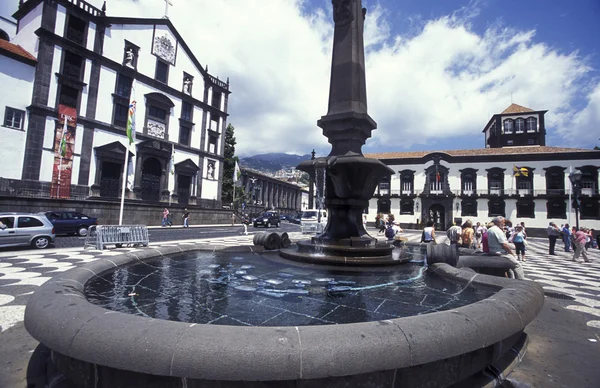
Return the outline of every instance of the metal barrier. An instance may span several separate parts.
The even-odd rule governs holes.
[[[88,231],[84,245],[84,249],[91,248],[102,250],[108,245],[114,245],[119,248],[125,245],[128,246],[148,246],[149,242],[149,238],[147,226],[143,225],[91,225]]]
[[[308,234],[318,233],[322,233],[325,225],[322,223],[312,222],[308,222],[310,223],[301,223],[301,231],[303,234],[310,233]]]

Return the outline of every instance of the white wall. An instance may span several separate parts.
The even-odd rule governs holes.
[[[31,54],[37,57],[38,47],[38,38],[34,32],[41,26],[42,12],[42,8],[45,2],[39,2],[41,3],[37,6],[19,21],[19,31],[12,42],[21,46]]]
[[[4,56],[0,56],[0,84],[5,92],[0,94],[0,112],[1,116],[0,129],[0,138],[2,142],[2,152],[0,152],[0,176],[5,178],[20,179],[22,174],[23,156],[25,148],[26,136],[29,114],[26,109],[31,103],[35,67],[20,62]],[[9,128],[3,126],[6,112],[6,107],[17,109],[25,112],[21,126],[21,130]]]
[[[54,46],[53,60],[50,78],[49,94],[48,101],[48,106],[54,107],[57,100],[58,86],[57,80],[56,73],[60,73],[60,67],[62,56],[62,49],[58,46]]]
[[[559,166],[565,168],[564,186],[568,193],[571,187],[568,177],[570,166],[573,170],[588,165],[599,166],[599,161],[592,159],[587,160],[559,161],[547,160],[527,162],[492,162],[470,163],[452,163],[442,160],[441,165],[449,169],[448,182],[453,193],[459,193],[461,189],[460,170],[471,168],[477,170],[477,190],[488,190],[487,170],[496,167],[504,169],[504,186],[505,190],[517,189],[515,179],[513,175],[513,166],[526,167],[533,169],[533,190],[546,190],[545,168]],[[547,217],[546,200],[534,198],[535,207],[534,212],[535,218],[518,218],[516,209],[517,199],[504,198],[506,217],[514,222],[525,222],[526,226],[541,228],[547,227],[549,221]],[[430,161],[424,164],[388,165],[396,172],[397,178],[392,177],[389,188],[394,192],[400,192],[399,170],[414,170],[414,190],[419,194],[423,189],[426,181],[425,170],[434,163]],[[400,197],[391,197],[391,211],[401,223],[414,223],[421,215],[422,206],[419,197],[414,200],[419,203],[419,211],[412,215],[400,215]],[[489,221],[488,210],[488,198],[478,198],[477,216],[460,216],[460,209],[457,216],[454,207],[452,210],[452,218],[457,217],[474,221]],[[377,214],[377,198],[372,198],[369,203],[369,218]],[[600,229],[600,220],[585,220],[579,223],[595,229]],[[567,223],[568,219],[551,219],[558,224]],[[571,215],[571,222],[575,223],[575,215],[574,210]],[[454,199],[454,203],[460,199]]]

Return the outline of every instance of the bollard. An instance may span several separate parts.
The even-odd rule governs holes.
[[[444,244],[439,244],[427,243],[427,264],[440,263],[446,263],[453,266],[456,266],[458,261],[458,254],[456,248],[456,246]]]
[[[282,243],[282,238],[278,233],[274,232],[260,232],[255,235],[253,239],[253,245],[262,245],[267,250],[274,250],[280,248]],[[289,237],[288,240],[289,242]]]

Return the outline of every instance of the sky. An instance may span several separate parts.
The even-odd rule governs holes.
[[[362,0],[368,10],[364,33],[368,107],[370,115],[379,125],[363,148],[363,153],[484,148],[483,129],[493,114],[500,113],[513,102],[535,110],[546,110],[547,146],[592,148],[600,142],[600,0]],[[168,16],[203,66],[208,65],[210,73],[222,79],[230,78],[229,121],[235,128],[237,156],[245,156],[268,152],[309,153],[314,147],[319,157],[328,154],[331,148],[315,121],[327,113],[333,30],[330,0],[171,0]],[[164,0],[107,0],[107,15],[155,18],[164,16]],[[17,1],[1,1],[0,14],[6,15]],[[89,0],[99,8],[102,0]]]

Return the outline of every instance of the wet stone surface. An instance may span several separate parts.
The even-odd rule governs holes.
[[[376,272],[363,271],[355,272],[325,270],[317,266],[288,266],[270,261],[257,254],[195,251],[162,258],[158,260],[117,269],[87,283],[85,291],[89,301],[106,309],[154,318],[202,324],[264,326],[320,325],[364,322],[390,319],[452,309],[487,298],[495,292],[491,289],[457,284],[427,272],[422,262],[416,259],[411,263]]]

